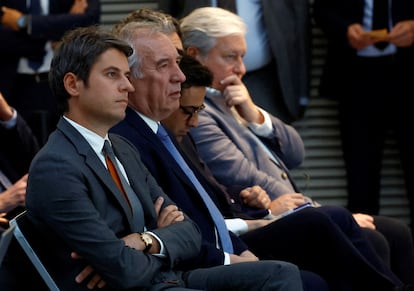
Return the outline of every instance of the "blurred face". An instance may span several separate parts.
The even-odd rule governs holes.
[[[116,49],[109,49],[98,58],[96,63],[92,66],[87,87],[82,80],[77,79],[75,75],[71,73],[67,73],[64,78],[65,87],[72,96],[69,100],[69,111],[65,115],[89,129],[104,137],[109,129],[125,117],[125,112],[128,102],[128,93],[135,91],[129,80],[130,76],[130,71],[127,58],[123,53]]]
[[[201,58],[199,55],[195,57],[203,64],[208,67],[213,74],[214,77],[212,87],[223,92],[224,88],[219,82],[230,75],[236,75],[241,79],[247,71],[243,62],[243,58],[246,52],[246,43],[243,35],[233,35],[224,37],[217,38],[217,44],[213,47],[205,58]]]
[[[135,45],[135,49],[142,59],[141,70],[142,78],[131,77],[131,81],[135,88],[135,92],[130,94],[129,98],[130,105],[141,113],[154,120],[159,121],[165,118],[178,108],[181,95],[181,83],[185,81],[185,77],[179,67],[180,57],[176,48],[168,37],[160,33],[144,36],[136,40]]]
[[[204,107],[203,103],[206,92],[206,88],[204,87],[193,86],[193,87],[182,89],[181,93],[180,108],[175,111],[168,117],[161,122],[171,130],[179,142],[180,142],[183,136],[187,134],[192,127],[196,127],[198,124],[198,112]]]

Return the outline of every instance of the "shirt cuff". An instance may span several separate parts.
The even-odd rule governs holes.
[[[235,218],[233,219],[225,219],[225,222],[228,230],[232,231],[234,233],[238,236],[247,232],[248,231],[248,227],[247,223],[243,220],[239,218]]]
[[[17,123],[17,112],[14,108],[13,110],[13,114],[12,116],[9,120],[5,121],[0,121],[0,125],[7,129],[13,128]]]
[[[229,265],[231,263],[230,260],[230,254],[229,254],[225,252],[224,253],[224,265]]]
[[[264,117],[264,122],[261,124],[256,123],[252,122],[248,123],[248,126],[256,135],[264,137],[270,137],[273,131],[273,125],[270,117],[268,113],[264,110],[259,107],[257,107]]]
[[[162,241],[161,240],[157,235],[150,231],[145,232],[148,233],[152,235],[152,236],[156,238],[159,243],[160,247],[160,249],[159,253],[155,254],[152,254],[159,257],[164,257],[162,258],[166,257],[166,251]]]

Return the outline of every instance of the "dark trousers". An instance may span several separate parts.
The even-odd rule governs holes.
[[[241,236],[253,252],[261,258],[286,260],[296,264],[302,269],[314,272],[322,276],[328,283],[332,290],[389,290],[393,286],[398,286],[403,283],[392,273],[385,262],[378,256],[373,247],[366,238],[350,213],[342,207],[330,206],[323,206],[318,208],[308,208],[278,220],[265,227],[247,233]],[[366,286],[363,282],[369,282]]]

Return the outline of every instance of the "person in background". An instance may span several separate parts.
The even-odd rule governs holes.
[[[412,114],[410,100],[414,93],[411,75],[406,73],[414,67],[414,2],[409,0],[376,1],[316,0],[314,4],[314,21],[327,38],[327,54],[319,88],[321,96],[338,100],[339,123],[347,180],[348,207],[351,211],[368,213],[376,216],[380,211],[381,174],[384,148],[387,132],[392,132],[396,142],[405,182],[405,187],[409,204],[412,235],[414,232],[414,141],[411,137],[414,127],[406,118]],[[384,10],[381,14],[381,2],[385,4]]]
[[[51,60],[56,43],[66,31],[76,27],[98,24],[100,20],[100,0],[2,0],[0,4],[1,11],[0,16],[0,90],[6,97],[9,104],[16,108],[32,129],[40,145],[44,144],[50,132],[54,130],[59,114],[56,101],[50,90],[48,82],[48,74]]]
[[[179,19],[187,15],[196,8],[207,6],[219,7],[227,9],[239,15],[246,23],[249,28],[246,35],[246,41],[249,49],[244,57],[246,68],[246,73],[243,77],[243,81],[248,89],[254,102],[280,118],[286,122],[291,122],[301,118],[308,103],[309,95],[310,31],[309,0],[282,1],[264,0],[182,0],[169,1],[165,0],[158,0],[158,8]]]
[[[27,191],[27,218],[33,232],[44,242],[39,252],[46,253],[44,264],[51,270],[55,280],[62,290],[87,290],[95,287],[107,290],[280,290],[302,290],[299,271],[295,265],[276,261],[241,263],[228,267],[202,268],[182,270],[177,266],[198,256],[200,248],[200,235],[198,227],[178,208],[162,190],[140,160],[139,154],[130,142],[119,136],[107,133],[109,129],[124,118],[129,94],[135,90],[130,81],[131,76],[127,57],[134,53],[130,46],[97,26],[74,29],[65,35],[51,63],[50,79],[51,89],[64,110],[64,114],[43,148],[35,157],[30,167]],[[36,286],[30,279],[32,275],[22,264],[17,264],[16,252],[9,254],[0,271],[2,290],[28,290],[15,285]],[[81,283],[77,274],[82,270],[90,271],[91,267],[96,275],[91,274],[92,286]],[[10,278],[11,270],[18,275]],[[80,256],[73,259],[73,252]],[[23,273],[25,280],[21,280]]]
[[[205,7],[195,10],[181,21],[182,40],[185,52],[195,57],[212,71],[214,78],[212,86],[207,91],[205,104],[207,108],[199,113],[199,126],[190,130],[200,155],[219,182],[228,188],[236,186],[240,189],[254,185],[259,185],[266,191],[270,199],[264,200],[249,193],[241,193],[244,203],[271,210],[274,216],[308,202],[309,198],[300,193],[290,176],[289,169],[298,165],[302,162],[304,155],[303,141],[293,127],[286,124],[254,104],[241,80],[245,70],[243,62],[246,46],[244,41],[245,25],[241,18],[234,14],[219,8]],[[409,284],[413,279],[414,250],[409,228],[398,220],[380,216],[374,218],[364,214],[353,214],[365,234],[372,236],[385,235],[393,250],[393,270]],[[327,207],[318,207],[319,211],[326,211]],[[396,246],[395,242],[400,242],[400,247]],[[222,29],[225,22],[226,30]],[[220,23],[220,29],[215,25]],[[317,206],[318,202],[312,202]]]
[[[27,174],[30,163],[39,149],[38,141],[25,121],[16,110],[9,105],[0,91],[0,140],[2,141],[0,144],[0,225],[3,229],[8,227],[8,221],[24,209],[25,197],[26,192]]]

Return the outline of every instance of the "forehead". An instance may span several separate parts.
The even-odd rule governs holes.
[[[117,49],[113,48],[109,48],[109,49],[105,51],[100,55],[97,57],[96,61],[92,67],[92,68],[99,69],[110,67],[117,68],[127,71],[129,71],[128,61],[126,56],[124,53]]]
[[[144,56],[144,62],[146,59],[145,57],[149,57],[156,58],[162,56],[171,58],[175,58],[179,56],[177,50],[170,39],[166,35],[159,33],[154,33],[150,35],[147,35],[141,38],[138,38],[136,47],[138,52]]]
[[[200,106],[204,101],[205,96],[206,92],[206,88],[203,86],[193,86],[189,88],[182,88],[181,95],[180,104],[184,106]]]
[[[243,35],[231,35],[227,36],[216,38],[216,44],[214,48],[216,51],[223,52],[229,52],[236,53],[242,55],[246,54],[246,43],[245,39]]]

